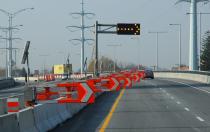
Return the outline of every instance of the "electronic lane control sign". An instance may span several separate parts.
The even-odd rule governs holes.
[[[117,26],[117,34],[120,35],[140,35],[140,24],[136,23],[131,24],[133,23],[118,23]]]

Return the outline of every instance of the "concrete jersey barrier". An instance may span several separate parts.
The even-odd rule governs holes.
[[[38,105],[36,106],[35,106],[33,110],[34,110],[34,116],[36,128],[40,131],[38,132],[45,132],[51,129],[52,129],[52,127],[48,120],[47,113],[47,109],[51,109],[46,105]]]
[[[14,113],[15,114],[11,114],[1,115],[0,118],[0,131],[5,132],[20,132],[19,129],[18,120],[16,114]]]
[[[182,79],[196,81],[204,83],[210,84],[210,75],[206,74],[199,73],[187,72],[167,72],[163,71],[165,72],[154,72],[154,76],[156,77],[165,78],[173,78]]]
[[[27,131],[34,132],[45,132],[51,130],[57,126],[58,125],[70,118],[77,113],[83,109],[88,104],[84,103],[72,103],[70,104],[39,104],[32,108],[26,108],[22,110],[21,110],[17,113],[12,114],[8,114],[0,116],[0,130],[3,130],[3,132],[29,132]],[[22,96],[21,97],[17,96],[23,103]],[[100,96],[102,93],[101,93],[96,94],[96,97]],[[0,107],[4,108],[4,106],[0,104]],[[73,94],[74,97],[77,94]],[[2,113],[4,113],[4,109]]]
[[[37,128],[36,129],[35,121],[34,117],[33,110],[32,108],[27,108],[23,110],[22,110],[18,113],[17,114],[19,124],[20,132],[39,132]]]

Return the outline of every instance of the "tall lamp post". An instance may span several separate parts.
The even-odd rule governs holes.
[[[156,70],[160,69],[159,68],[159,34],[163,34],[168,32],[147,32],[151,34],[156,34]]]
[[[176,3],[183,2],[189,2],[190,4],[190,11],[192,14],[190,17],[190,35],[189,52],[189,70],[198,70],[197,51],[198,53],[197,48],[197,4],[200,2],[208,3],[210,1],[208,0],[178,0],[178,2]]]
[[[8,30],[9,34],[9,40],[8,38],[9,42],[9,47],[8,45],[9,53],[9,57],[8,64],[9,62],[8,66],[8,70],[7,74],[8,72],[8,77],[12,77],[12,39],[13,41],[12,35],[13,25],[12,27],[13,18],[18,14],[24,11],[28,10],[32,10],[35,8],[25,8],[20,10],[19,10],[13,13],[8,12],[2,9],[0,9],[0,13],[1,12],[5,14],[9,17],[9,28],[8,26],[9,32]]]
[[[181,24],[168,24],[171,26],[178,26],[179,28],[179,70],[181,70],[181,50],[182,52],[181,47],[181,40],[182,42],[181,38],[182,40],[181,35],[181,30],[182,32],[181,28]]]
[[[199,61],[198,59],[199,65],[199,70],[202,70],[200,69],[201,65],[201,56],[202,42],[202,15],[210,15],[210,13],[199,12],[201,13],[195,13],[200,15],[199,20],[200,21],[199,24],[199,30],[200,28],[199,33],[199,38],[200,42],[199,40],[200,44],[199,49],[200,47],[199,54]],[[194,13],[186,13],[187,15],[192,14]]]

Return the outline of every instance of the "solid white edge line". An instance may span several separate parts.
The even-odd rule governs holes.
[[[205,120],[198,116],[195,117],[199,120],[199,121],[204,122]]]
[[[177,83],[182,84],[187,86],[198,90],[201,91],[205,92],[210,94],[210,91],[209,91],[202,89],[201,89],[197,87],[195,87],[191,85],[181,82],[170,80],[166,80],[169,81]]]
[[[187,111],[190,111],[189,108],[185,107],[184,109]]]
[[[180,104],[182,103],[178,101],[175,103]]]

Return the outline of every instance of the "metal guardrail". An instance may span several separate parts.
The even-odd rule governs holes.
[[[15,84],[16,84],[14,79],[12,78],[7,78],[9,79],[4,79],[0,80],[0,89],[9,88],[15,86]]]
[[[14,80],[11,78],[0,78],[0,81],[10,80]]]

